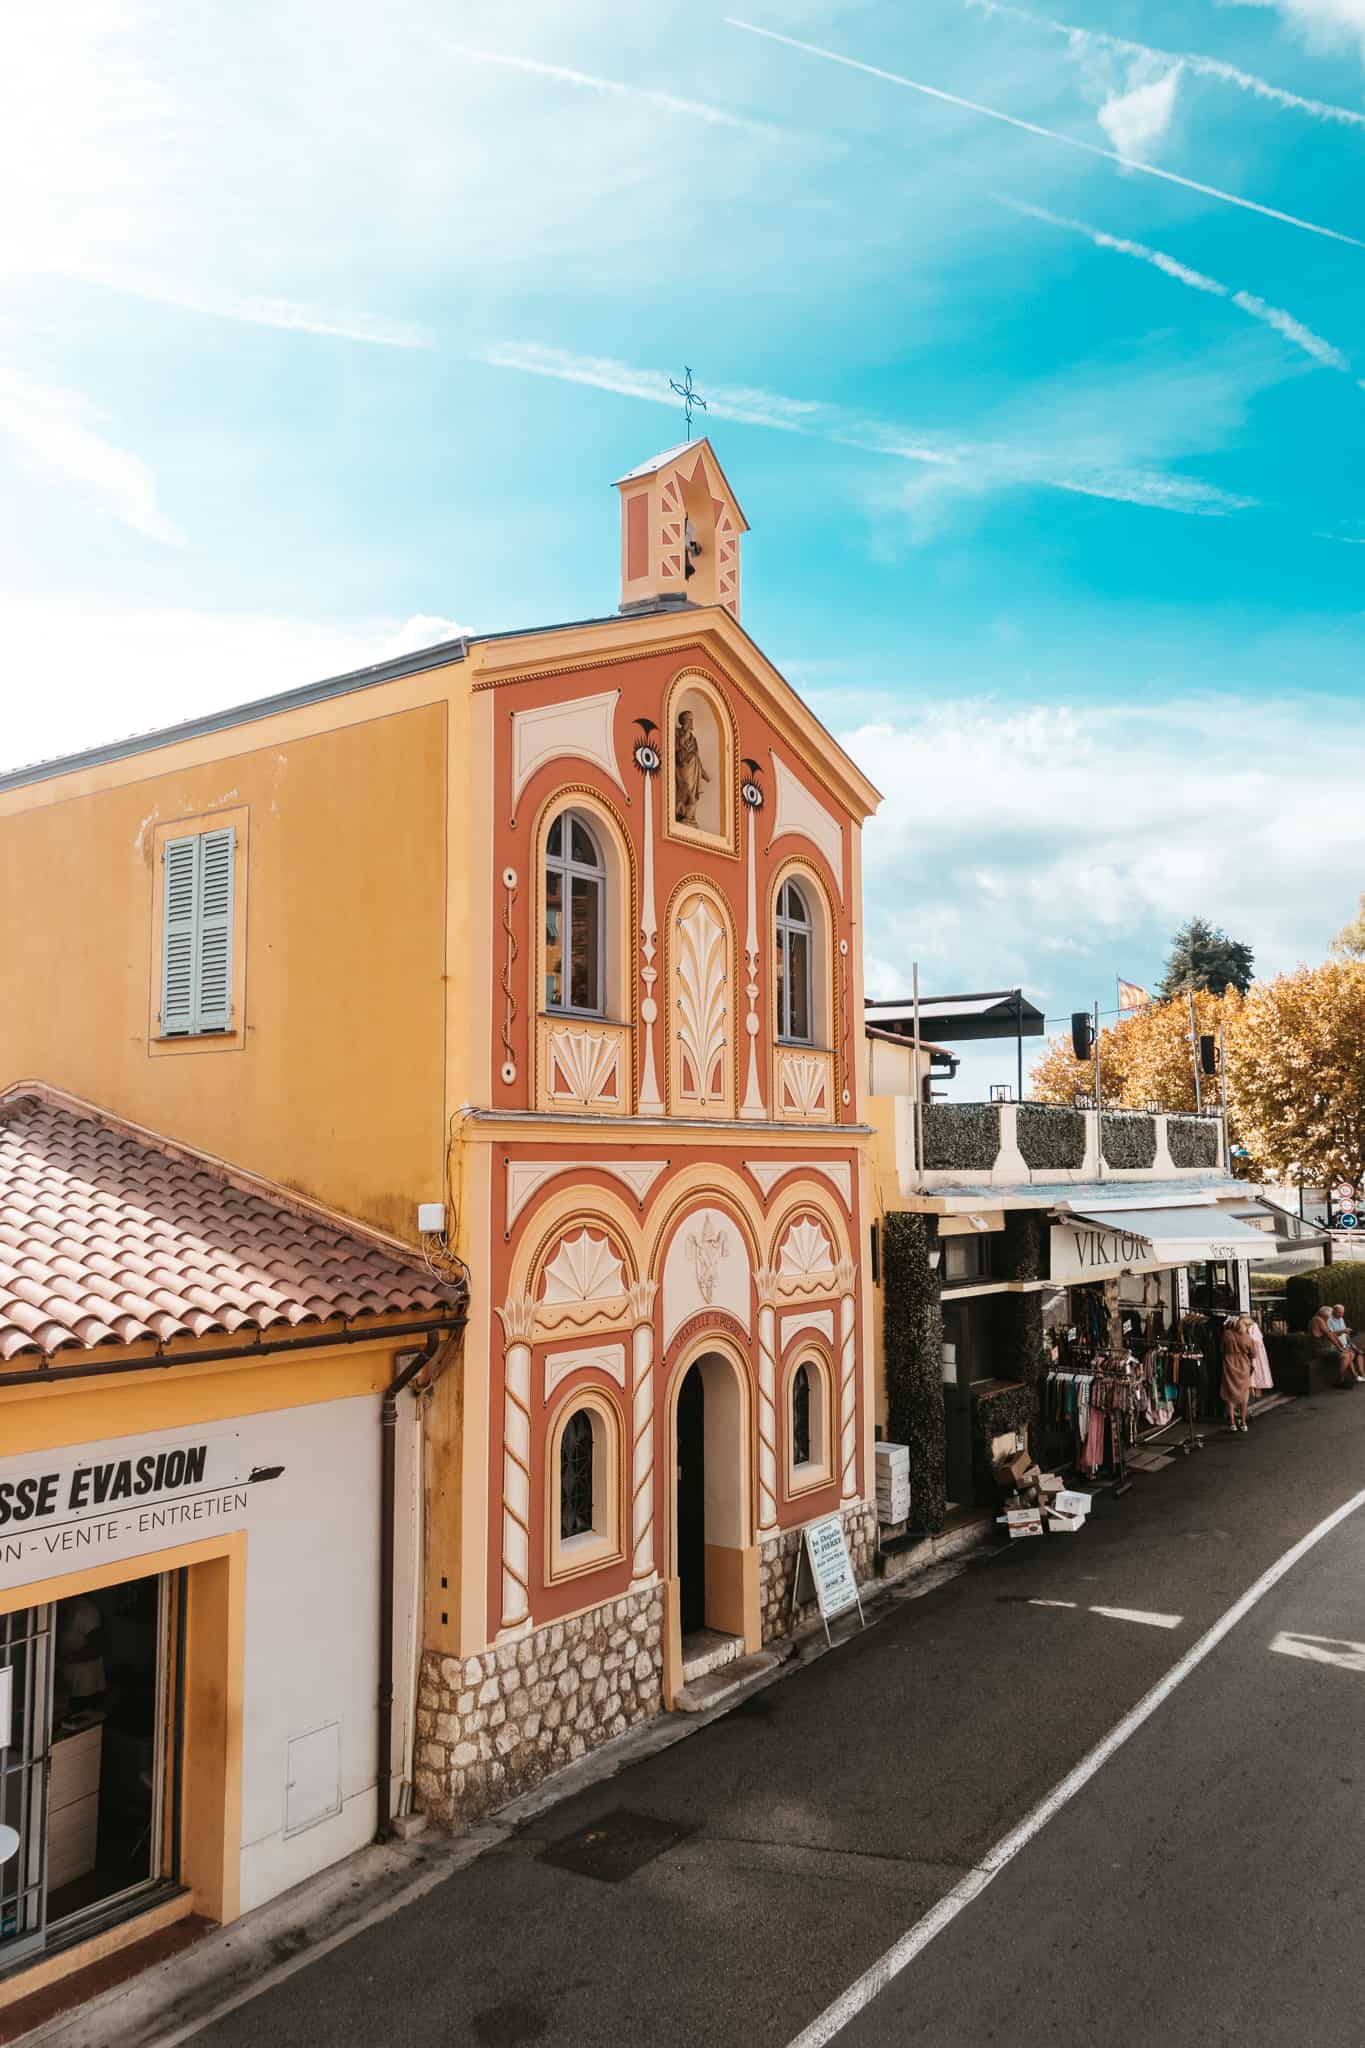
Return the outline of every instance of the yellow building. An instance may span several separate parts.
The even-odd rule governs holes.
[[[683,1704],[786,1629],[801,1529],[837,1516],[863,1576],[874,1544],[861,979],[861,829],[877,794],[738,623],[742,511],[708,440],[665,452],[621,480],[621,611],[597,620],[456,642],[0,780],[0,948],[23,963],[28,1000],[0,1015],[0,1086],[33,1079],[335,1218],[421,1258],[441,1285],[470,1289],[462,1356],[399,1412],[424,1476],[404,1540],[418,1548],[425,1591],[414,1749],[398,1790],[442,1820],[473,1814],[646,1713]]]

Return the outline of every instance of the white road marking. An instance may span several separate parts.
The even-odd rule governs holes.
[[[1281,1579],[1337,1526],[1365,1505],[1364,1489],[1343,1503],[1270,1566],[1087,1755],[971,1871],[790,2043],[790,2048],[825,2048],[921,1954],[1091,1780]]]
[[[1090,1612],[1109,1618],[1171,1630],[1181,1625],[1183,1616],[1131,1609],[1096,1605],[1090,1608]]]
[[[1281,1632],[1271,1642],[1270,1651],[1310,1661],[1335,1665],[1350,1671],[1365,1672],[1365,1644],[1345,1639],[1338,1639]]]
[[[1028,1604],[1051,1608],[1075,1609],[1078,1603],[1073,1601],[1038,1598],[1031,1598]]]

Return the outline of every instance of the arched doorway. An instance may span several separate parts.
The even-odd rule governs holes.
[[[714,1656],[716,1637],[732,1639],[739,1650],[759,1647],[757,1546],[750,1540],[749,1407],[746,1383],[736,1362],[722,1350],[703,1351],[688,1363],[677,1382],[673,1418],[672,1576],[675,1592],[670,1619],[679,1674],[690,1661],[685,1646],[704,1638]]]

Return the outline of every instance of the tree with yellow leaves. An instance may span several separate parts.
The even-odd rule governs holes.
[[[1143,1108],[1157,1101],[1171,1111],[1194,1111],[1196,1104],[1189,998],[1182,996],[1166,1002],[1153,1003],[1105,1028],[1100,1035],[1101,1083],[1105,1107]],[[1078,1062],[1073,1058],[1069,1037],[1053,1039],[1032,1072],[1034,1099],[1070,1104],[1077,1092],[1094,1093],[1093,1061]],[[1202,990],[1194,992],[1195,1036],[1232,1032],[1244,999],[1231,987],[1220,997]],[[1201,1076],[1204,1109],[1219,1107],[1217,1079]]]
[[[1234,1135],[1273,1173],[1323,1187],[1343,1183],[1358,1190],[1365,1185],[1365,962],[1333,961],[1253,985],[1227,1038],[1230,1105]]]

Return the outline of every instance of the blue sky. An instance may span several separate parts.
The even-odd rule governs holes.
[[[1053,17],[973,0],[735,0],[748,27],[690,4],[425,4],[146,5],[143,0],[13,0],[0,91],[0,161],[16,212],[0,256],[0,588],[6,651],[0,761],[13,762],[156,724],[442,635],[600,613],[616,602],[616,474],[678,437],[665,380],[689,361],[714,404],[707,424],[748,514],[744,622],[888,794],[867,846],[869,983],[897,993],[917,956],[928,987],[1026,984],[1052,1015],[1158,973],[1169,932],[1194,911],[1226,924],[1271,971],[1321,954],[1365,883],[1365,749],[1358,712],[1365,639],[1365,0],[1080,0]]]

